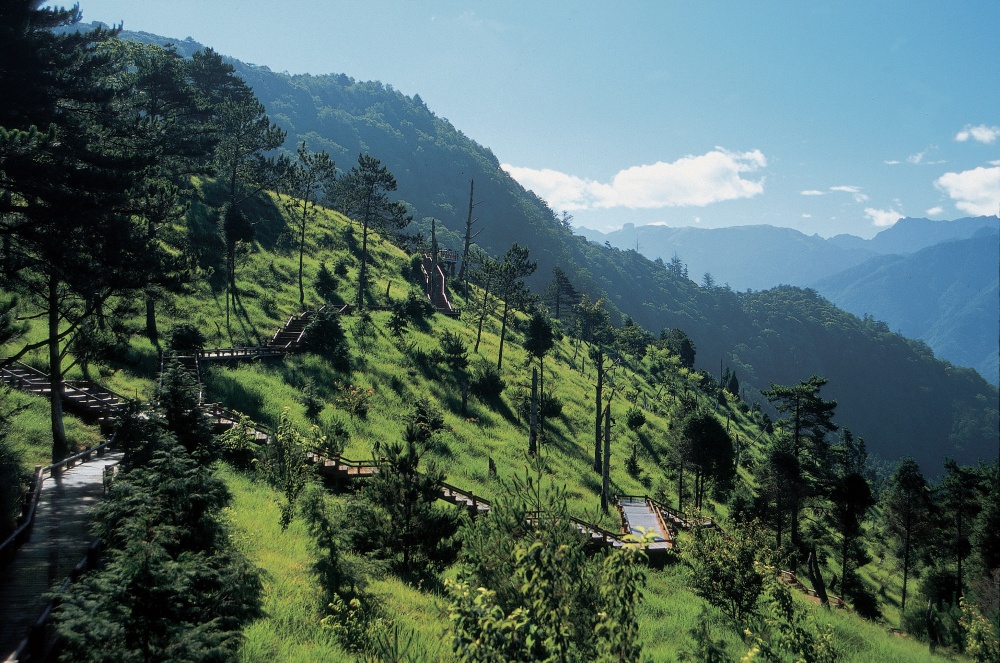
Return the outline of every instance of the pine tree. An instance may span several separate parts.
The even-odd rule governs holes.
[[[402,230],[412,219],[402,202],[390,200],[387,194],[397,189],[396,179],[379,160],[366,154],[359,154],[358,163],[340,181],[338,202],[342,210],[360,223],[362,230],[361,263],[359,271],[356,306],[359,310],[364,308],[364,299],[368,278],[368,242],[369,232],[373,230],[381,232]]]
[[[791,387],[772,384],[770,389],[762,393],[781,414],[788,415],[778,422],[787,445],[786,449],[795,459],[800,475],[791,485],[802,486],[803,492],[791,492],[789,508],[791,541],[793,549],[793,567],[797,559],[797,550],[800,544],[799,518],[804,498],[821,496],[829,476],[832,464],[826,436],[838,428],[832,420],[837,402],[824,400],[818,395],[827,380],[818,376],[811,376],[808,380]]]
[[[62,420],[63,362],[68,344],[84,321],[105,311],[105,305],[114,295],[142,289],[150,280],[146,266],[158,255],[137,219],[133,200],[157,154],[142,149],[151,126],[129,104],[121,54],[103,46],[115,35],[109,30],[56,34],[51,28],[73,24],[81,18],[78,10],[38,9],[39,2],[16,0],[0,9],[0,83],[11,93],[0,110],[0,232],[9,258],[3,266],[10,287],[22,294],[26,314],[47,320],[47,337],[42,341],[26,343],[10,357],[15,359],[34,349],[48,348],[53,459],[63,458],[69,451]]]
[[[933,516],[933,506],[929,488],[918,464],[911,457],[902,460],[890,480],[888,489],[882,499],[882,510],[887,532],[895,544],[896,554],[900,559],[903,570],[900,614],[905,614],[908,584],[910,573],[923,548],[927,543]]]
[[[501,326],[498,352],[497,367],[499,372],[502,368],[503,352],[509,315],[511,310],[524,308],[529,296],[529,292],[523,280],[537,269],[537,262],[528,260],[529,251],[526,247],[522,247],[515,243],[505,252],[500,261],[497,269],[496,294],[502,305],[502,311],[500,315]]]
[[[303,272],[305,237],[308,224],[314,220],[318,212],[317,208],[320,200],[326,195],[331,194],[335,182],[336,170],[335,163],[326,152],[308,152],[304,140],[297,149],[296,158],[285,173],[284,190],[290,197],[285,203],[286,207],[295,218],[299,233],[299,269],[298,274],[300,297],[300,306],[304,307],[305,299]]]

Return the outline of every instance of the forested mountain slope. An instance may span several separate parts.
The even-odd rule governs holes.
[[[918,459],[927,468],[938,468],[947,454],[965,463],[994,456],[997,425],[997,391],[976,374],[939,363],[923,344],[905,340],[882,327],[843,313],[814,293],[791,288],[741,295],[721,287],[701,288],[673,265],[650,261],[636,252],[594,245],[565,226],[540,198],[525,190],[500,168],[498,158],[433,113],[418,96],[410,98],[379,82],[358,82],[345,75],[286,75],[255,66],[233,62],[267,108],[273,120],[288,131],[288,150],[304,139],[311,150],[327,150],[345,172],[363,151],[379,158],[397,178],[399,198],[408,202],[416,219],[432,216],[438,219],[439,238],[445,247],[459,249],[468,211],[470,179],[475,181],[477,244],[498,254],[515,242],[528,247],[539,265],[531,284],[540,291],[556,266],[563,268],[578,290],[608,299],[612,313],[621,312],[653,332],[672,327],[684,329],[696,342],[698,366],[717,374],[721,364],[735,366],[741,383],[751,391],[767,388],[770,383],[794,383],[816,373],[829,378],[829,396],[840,399],[840,422],[867,438],[870,451],[889,459],[921,450]],[[191,41],[179,45],[185,53],[201,46]],[[164,43],[166,38],[125,34],[137,38]]]
[[[996,386],[1000,380],[997,346],[997,322],[1000,317],[1000,278],[997,273],[1000,262],[1000,236],[994,231],[987,230],[970,239],[941,243],[909,255],[882,256],[815,283],[815,288],[840,307],[857,315],[873,315],[905,336],[924,339],[939,357],[963,366],[972,366]]]

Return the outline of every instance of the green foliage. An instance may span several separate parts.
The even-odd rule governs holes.
[[[966,653],[979,663],[994,663],[1000,659],[1000,639],[996,625],[985,618],[978,610],[963,599],[960,603],[962,612],[961,625],[966,634],[965,647]]]
[[[494,402],[499,398],[506,386],[506,384],[500,376],[500,372],[497,368],[486,362],[478,362],[474,368],[469,384],[469,391],[479,399],[488,402]]]
[[[270,443],[262,448],[262,453],[258,467],[261,474],[266,481],[282,493],[284,500],[281,507],[281,517],[280,522],[282,529],[287,529],[296,511],[298,498],[309,481],[311,470],[307,463],[307,446],[313,446],[313,440],[306,440],[295,428],[288,416],[287,406],[282,412],[276,433]],[[313,434],[318,433],[318,428],[313,426]]]
[[[199,385],[189,371],[178,362],[175,355],[170,355],[166,360],[155,395],[157,411],[163,418],[167,429],[175,435],[178,441],[190,453],[205,463],[217,458],[218,450],[210,422],[205,411],[201,408]]]
[[[85,576],[63,596],[56,614],[57,630],[63,642],[62,660],[115,661],[224,660],[236,654],[243,626],[260,615],[261,584],[258,573],[231,545],[218,513],[228,500],[226,488],[166,433],[149,440],[156,449],[149,464],[121,472],[112,485],[109,498],[96,508],[95,521],[105,547],[105,566]]]
[[[697,594],[722,611],[740,631],[747,627],[758,610],[758,602],[765,586],[765,580],[759,565],[768,563],[767,552],[770,546],[764,534],[756,524],[752,523],[736,527],[727,535],[716,529],[697,528],[689,546],[685,551],[692,569],[691,584]]]
[[[808,661],[818,663],[833,663],[838,660],[838,652],[834,647],[832,630],[827,626],[816,624],[815,619],[806,615],[796,605],[786,584],[778,578],[772,569],[762,568],[757,571],[763,574],[766,582],[764,596],[763,631],[753,637],[754,643],[743,660],[749,662],[758,660],[778,662],[791,661]]]
[[[354,344],[358,349],[363,359],[367,357],[368,353],[374,348],[378,333],[376,327],[368,310],[362,310],[355,315],[354,321],[351,326],[352,336]]]
[[[335,275],[329,271],[325,262],[321,262],[319,269],[313,283],[313,286],[317,294],[323,302],[330,302],[335,298],[337,290],[337,280]]]
[[[392,305],[390,318],[387,324],[388,329],[393,337],[401,340],[406,334],[408,330],[410,320],[410,316],[405,302],[397,302]]]
[[[205,347],[205,336],[197,326],[189,322],[179,322],[170,326],[170,328],[167,332],[167,347],[176,352],[184,353],[189,352],[195,352]]]
[[[411,322],[420,322],[425,320],[435,313],[434,307],[428,299],[421,293],[412,289],[408,291],[406,299],[402,301],[404,313]]]
[[[676,356],[680,358],[681,365],[689,369],[693,369],[696,356],[696,347],[694,343],[690,338],[683,330],[676,328],[671,329],[661,331],[660,340],[665,342],[667,348]]]
[[[693,649],[683,649],[678,656],[678,660],[682,662],[701,663],[733,663],[733,659],[727,654],[724,641],[715,639],[712,634],[710,624],[710,615],[706,608],[702,607],[697,623],[690,631],[693,642]]]
[[[389,199],[387,194],[397,189],[396,180],[386,167],[376,158],[366,154],[359,154],[357,164],[340,179],[337,195],[337,206],[345,213],[358,220],[362,228],[361,262],[358,279],[358,291],[356,305],[358,309],[364,308],[369,259],[368,250],[368,239],[370,230],[391,232],[401,230],[412,220],[403,204]]]
[[[371,400],[375,393],[374,388],[360,385],[349,384],[341,387],[341,393],[337,400],[337,406],[349,413],[352,418],[366,419],[371,404]]]
[[[434,434],[444,429],[445,425],[443,414],[429,399],[421,397],[417,400],[412,411],[406,416],[407,430],[407,436],[413,438],[421,448],[427,449]]]
[[[575,527],[565,516],[565,494],[560,490],[542,486],[539,473],[536,480],[514,478],[494,503],[489,518],[477,519],[461,530],[463,571],[458,581],[446,580],[450,595],[449,616],[452,650],[460,661],[597,660],[639,660],[637,606],[642,597],[645,574],[639,562],[645,553],[636,546],[613,551],[600,562],[588,560]]]
[[[339,314],[329,308],[316,311],[303,331],[303,342],[310,351],[318,354],[328,360],[337,371],[346,372],[350,369],[350,354],[349,347]]]
[[[285,167],[282,174],[283,188],[290,197],[285,200],[286,207],[296,220],[299,233],[299,303],[304,306],[305,296],[303,274],[307,226],[317,219],[319,201],[334,188],[336,172],[335,164],[326,152],[311,152],[307,150],[305,141],[301,141],[296,153],[296,159]],[[332,277],[327,271],[322,288],[328,290]],[[322,270],[316,281],[319,282],[326,265],[322,265]]]
[[[642,409],[634,405],[628,409],[626,413],[625,422],[627,427],[634,432],[646,424],[646,417]]]
[[[318,395],[315,384],[312,380],[308,380],[302,390],[302,402],[305,409],[305,415],[308,420],[314,424],[318,423],[319,417],[325,407],[325,403]]]
[[[249,469],[258,456],[260,445],[256,436],[257,432],[256,424],[246,415],[241,414],[235,425],[216,437],[223,459],[234,466],[245,470]]]
[[[30,474],[24,464],[23,453],[13,447],[8,439],[9,427],[8,419],[12,413],[3,413],[0,417],[0,540],[4,540],[15,529],[15,522],[21,511],[23,494],[31,478]]]
[[[457,513],[437,509],[434,505],[440,495],[440,485],[445,475],[430,461],[420,469],[422,438],[426,430],[412,425],[407,428],[406,442],[390,444],[385,451],[386,464],[364,487],[361,494],[376,514],[356,514],[350,515],[364,531],[354,542],[355,549],[365,553],[371,553],[388,560],[394,569],[411,577],[419,578],[434,570],[439,570],[455,556],[455,544],[452,539],[457,527]],[[367,508],[356,502],[351,502],[354,507]]]
[[[554,346],[554,332],[551,322],[545,315],[536,311],[532,315],[528,323],[522,346],[531,357],[541,360]]]
[[[468,350],[466,344],[460,334],[447,330],[440,336],[440,351],[444,362],[453,373],[459,374],[465,371],[468,366]]]

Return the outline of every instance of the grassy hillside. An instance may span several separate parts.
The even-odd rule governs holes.
[[[471,396],[464,412],[455,378],[432,358],[443,334],[450,331],[471,345],[475,335],[472,315],[454,319],[436,315],[414,324],[402,342],[387,332],[388,311],[373,314],[377,335],[366,355],[360,352],[353,315],[344,319],[354,356],[349,370],[339,371],[313,353],[244,364],[212,366],[204,375],[207,396],[273,427],[285,407],[299,430],[308,429],[304,392],[309,384],[322,402],[319,424],[348,432],[344,454],[355,459],[373,456],[374,447],[401,439],[405,421],[417,399],[426,398],[443,414],[445,426],[427,456],[445,470],[449,482],[493,498],[502,484],[488,472],[490,458],[496,463],[500,480],[522,473],[527,463],[527,423],[517,412],[528,375],[519,317],[508,337],[502,375],[508,386],[499,400],[485,403]],[[198,249],[203,277],[182,294],[169,296],[158,305],[162,330],[180,322],[194,323],[214,346],[256,344],[298,310],[297,252],[279,196],[268,195],[252,210],[257,226],[256,240],[242,249],[238,272],[238,305],[227,328],[219,264],[217,228],[210,210],[216,195],[212,182],[202,182],[186,222],[165,235]],[[234,496],[227,517],[236,546],[264,571],[264,617],[248,627],[241,655],[242,660],[348,660],[350,656],[325,617],[319,587],[309,570],[314,558],[306,527],[297,517],[286,531],[278,527],[280,497],[270,486],[243,472],[223,468],[219,470]],[[627,357],[613,379],[619,390],[612,403],[612,491],[621,494],[655,494],[672,505],[677,503],[676,482],[668,460],[682,414],[693,406],[711,410],[743,449],[742,460],[748,466],[760,460],[755,442],[766,440],[757,415],[730,398],[723,404],[703,390],[704,376],[681,367],[677,358],[656,349],[642,359]],[[545,385],[563,402],[562,414],[549,420],[541,451],[547,481],[566,486],[570,512],[610,528],[617,528],[617,516],[598,511],[599,477],[592,471],[595,370],[584,348],[568,336],[560,339],[546,360]],[[640,636],[649,660],[672,660],[680,649],[690,648],[703,601],[693,593],[682,551],[681,562],[651,572],[640,614]],[[450,653],[440,639],[447,625],[441,594],[383,573],[368,588],[394,624],[433,660],[449,660]],[[818,622],[831,625],[837,647],[846,661],[928,661],[923,644],[885,634],[884,627],[863,622],[848,612],[825,612],[798,596],[797,603]],[[332,301],[350,299],[357,270],[356,227],[336,212],[325,211],[307,233],[306,283],[314,281],[322,263],[341,274]],[[101,379],[118,390],[151,398],[159,369],[158,350],[139,334],[142,321],[136,310],[129,347],[94,369]],[[372,243],[372,305],[403,299],[413,288],[409,255],[378,236]],[[713,633],[735,657],[745,653],[747,644],[719,614],[711,613]],[[479,353],[470,353],[471,362],[496,363],[499,323],[488,319]],[[633,403],[645,413],[647,423],[634,434],[624,424],[624,413]],[[895,621],[890,605],[898,590],[892,576],[868,579],[886,588],[886,618]],[[726,522],[726,506],[708,501],[706,512]],[[42,432],[29,433],[38,454],[48,452]],[[44,403],[37,398],[24,416],[38,419],[44,412]],[[322,303],[310,285],[305,306],[317,308]],[[350,395],[368,394],[364,416]],[[629,472],[624,461],[636,449],[638,471]],[[42,426],[24,423],[25,432]]]
[[[354,458],[371,457],[374,446],[400,439],[404,421],[418,398],[425,397],[441,410],[446,424],[429,456],[446,470],[448,481],[491,498],[501,485],[488,473],[489,458],[498,465],[500,479],[524,472],[528,429],[516,406],[527,380],[526,358],[517,329],[507,338],[503,376],[508,385],[500,401],[488,404],[471,397],[463,413],[457,386],[447,370],[429,360],[446,330],[471,343],[476,333],[469,314],[457,320],[437,315],[415,325],[402,343],[385,330],[389,312],[374,313],[378,336],[365,357],[359,354],[351,316],[343,321],[354,346],[351,370],[338,372],[316,355],[209,368],[204,378],[208,396],[272,426],[285,407],[301,430],[308,427],[302,390],[310,383],[323,402],[319,423],[329,426],[338,421],[349,435],[344,454]],[[237,546],[265,571],[265,617],[248,627],[241,657],[245,660],[346,660],[350,656],[324,621],[318,586],[308,570],[313,559],[306,527],[297,518],[286,532],[278,528],[278,495],[267,485],[232,469],[221,471],[234,496],[228,517]],[[174,228],[176,237],[196,237],[206,277],[185,293],[160,304],[160,328],[191,321],[207,334],[210,345],[241,345],[265,339],[292,313],[297,311],[296,252],[278,196],[270,196],[256,207],[257,241],[245,248],[238,273],[239,304],[227,330],[221,284],[214,278],[213,227],[208,206],[214,195],[210,183],[201,185],[202,202],[193,205],[187,226]],[[657,351],[642,360],[629,359],[616,376],[620,389],[611,408],[618,419],[612,434],[612,490],[617,493],[659,494],[667,503],[676,503],[676,484],[667,460],[686,397],[712,410],[740,443],[763,439],[757,418],[743,413],[734,400],[722,405],[701,391],[702,376],[682,368],[676,358]],[[618,517],[598,510],[599,479],[592,469],[594,369],[582,348],[565,336],[547,358],[545,383],[563,402],[563,414],[549,421],[542,452],[548,480],[566,486],[572,513],[614,528]],[[679,563],[651,573],[641,613],[641,636],[649,660],[672,660],[677,651],[688,647],[703,601],[692,592],[687,567]],[[414,647],[439,660],[450,660],[440,638],[447,625],[441,596],[388,575],[375,580],[369,589],[404,634],[412,633]],[[819,611],[801,598],[802,608],[833,628],[837,647],[848,661],[925,661],[925,647],[844,613]],[[326,212],[307,232],[307,278],[313,280],[322,263],[342,266],[335,300],[350,298],[357,270],[355,229],[336,212]],[[100,369],[110,385],[151,396],[158,368],[156,348],[136,334],[126,352]],[[412,289],[408,255],[386,240],[374,239],[371,299],[376,305],[403,298]],[[734,656],[744,654],[747,646],[719,615],[712,617],[713,632]],[[498,322],[490,319],[478,355],[469,353],[473,362],[496,362]],[[623,424],[629,397],[645,411],[647,424],[634,435]],[[366,416],[349,413],[346,398],[353,388],[371,389]],[[635,445],[640,471],[629,474],[624,463]],[[725,507],[709,502],[708,512],[725,520]],[[321,304],[313,288],[307,288],[307,308]],[[755,446],[744,451],[748,463],[756,458]],[[888,597],[899,592],[888,578]]]

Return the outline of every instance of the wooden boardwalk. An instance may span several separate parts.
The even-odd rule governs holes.
[[[673,547],[673,535],[656,506],[649,499],[629,496],[619,498],[618,504],[624,527],[628,532],[638,534],[637,528],[641,527],[645,532],[653,534],[653,539],[649,546],[649,551],[664,549],[669,549]]]
[[[11,562],[0,570],[0,660],[6,659],[18,646],[49,602],[47,593],[58,588],[85,554],[93,537],[88,530],[90,511],[104,495],[104,468],[120,461],[122,452],[109,452],[104,455],[79,464],[56,476],[45,478],[30,539],[17,550]]]

